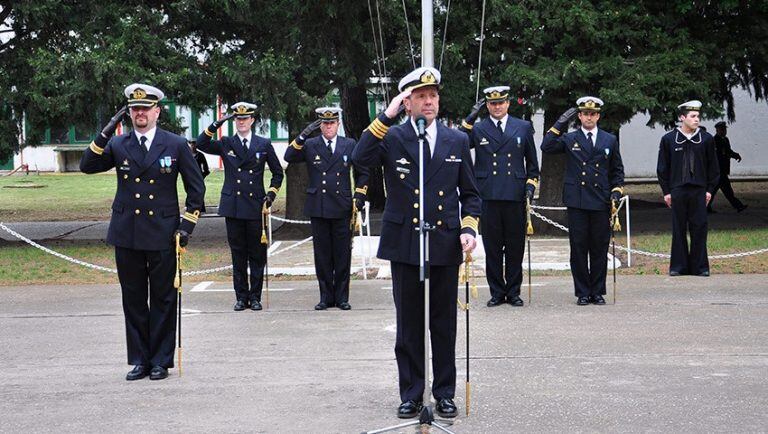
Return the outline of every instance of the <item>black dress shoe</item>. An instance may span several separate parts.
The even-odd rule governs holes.
[[[250,309],[255,311],[262,310],[262,304],[257,300],[251,300],[249,304]]]
[[[577,301],[577,305],[582,306],[590,304],[590,298],[585,296],[586,297],[578,297]]]
[[[328,307],[326,303],[322,302],[320,302],[313,308],[316,310],[326,310]]]
[[[748,205],[743,205],[743,206],[737,209],[737,213],[741,213],[743,211],[748,208]]]
[[[703,277],[708,277],[710,276],[710,272],[707,270],[704,271],[698,274],[698,276]]]
[[[669,276],[674,277],[680,276],[683,274],[680,272],[671,270],[669,273]]]
[[[492,298],[487,302],[487,306],[489,307],[493,307],[498,306],[504,303],[503,299],[493,298]]]
[[[447,398],[443,398],[438,400],[436,407],[436,412],[440,417],[449,418],[453,418],[457,416],[457,408],[454,403],[452,399]]]
[[[507,299],[507,303],[513,306],[523,306],[524,304],[523,300],[518,296],[514,296],[516,297],[508,298]]]
[[[153,367],[150,373],[150,380],[160,380],[164,379],[168,377],[168,370],[165,368],[160,366],[157,366]]]
[[[397,413],[397,417],[402,419],[406,419],[416,417],[422,409],[422,403],[411,400],[407,400],[409,401],[402,402],[398,408]]]
[[[142,379],[146,377],[149,373],[149,367],[142,365],[136,365],[126,376],[126,381],[132,381]]]
[[[342,310],[349,310],[351,309],[351,305],[347,302],[343,302],[338,304],[338,308]]]
[[[595,295],[591,297],[591,301],[593,304],[600,305],[605,305],[606,303],[604,297],[601,295]]]
[[[234,311],[241,311],[245,310],[246,306],[246,302],[242,300],[237,300],[233,307]]]

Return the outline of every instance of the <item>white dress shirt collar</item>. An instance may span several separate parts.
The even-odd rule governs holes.
[[[430,150],[430,154],[434,156],[435,149],[437,130],[437,120],[433,120],[432,123],[427,126],[425,130],[426,134],[426,138],[429,144]],[[418,129],[416,125],[415,120],[411,117],[410,122],[415,131],[418,137]]]
[[[501,130],[504,131],[506,130],[506,126],[509,116],[508,114],[505,114],[503,118],[499,120],[491,116],[490,119],[494,125],[495,126],[497,126],[499,121],[501,121]]]
[[[145,145],[147,149],[148,150],[149,150],[154,139],[157,129],[157,127],[155,127],[142,134],[134,130],[134,132],[140,144],[141,142],[141,137],[143,136],[147,138]]]

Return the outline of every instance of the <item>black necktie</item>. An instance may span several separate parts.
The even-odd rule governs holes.
[[[332,140],[328,140],[327,143],[327,148],[330,154],[333,154],[332,144]]]
[[[497,121],[497,127],[500,133],[503,134],[502,122],[500,121],[501,120]]]
[[[141,136],[140,139],[140,147],[143,155],[146,155],[148,151],[147,147],[146,149],[146,145],[147,137],[145,136]]]
[[[594,145],[594,143],[592,139],[593,135],[593,133],[592,132],[588,132],[587,135],[587,137],[589,141],[590,145]]]
[[[243,146],[245,151],[247,152],[248,150],[247,139],[243,138],[242,141]]]
[[[425,136],[423,140],[423,148],[425,164],[425,167],[427,167],[431,161],[431,152],[429,144],[425,133]]]

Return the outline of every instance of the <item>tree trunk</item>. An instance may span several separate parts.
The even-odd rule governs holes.
[[[359,139],[363,131],[371,122],[368,106],[367,90],[365,85],[360,85],[352,86],[345,84],[340,87],[341,106],[344,112],[343,118],[346,135],[355,139]],[[383,182],[383,173],[380,167],[370,168],[370,177],[368,187],[368,193],[367,197],[371,204],[372,210],[383,210],[385,201]]]
[[[538,205],[563,207],[562,195],[564,176],[566,165],[565,154],[549,154],[543,153],[541,165],[541,179],[539,193]],[[562,236],[567,235],[564,232],[534,217],[533,217],[536,233],[545,235]],[[544,125],[545,133],[555,122],[560,115],[566,108],[551,107],[545,112],[544,121]],[[564,225],[567,223],[566,211],[538,211],[542,214]]]
[[[286,198],[285,213],[286,218],[297,220],[306,220],[309,218],[303,212],[306,195],[306,189],[308,185],[308,176],[306,167],[306,163],[290,163],[285,171]],[[309,225],[301,224],[294,224],[286,223],[280,228],[279,233],[280,237],[286,239],[299,238],[303,238],[311,234],[311,229]],[[295,121],[288,124],[289,136],[289,142],[299,134],[300,130],[296,130],[295,125],[299,125],[300,121]]]

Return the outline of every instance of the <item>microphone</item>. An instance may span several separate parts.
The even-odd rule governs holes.
[[[425,132],[426,126],[426,119],[424,116],[420,116],[416,118],[415,123],[417,127],[418,132],[418,136],[421,138],[425,137],[426,131]]]

